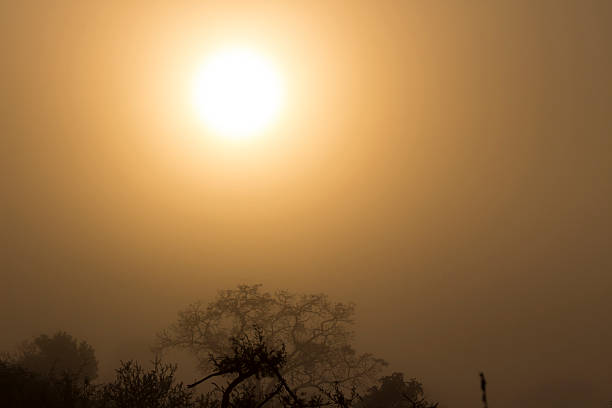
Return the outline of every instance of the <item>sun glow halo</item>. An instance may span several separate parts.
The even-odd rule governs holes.
[[[194,103],[200,116],[212,131],[228,138],[239,139],[261,132],[276,118],[280,110],[284,96],[284,86],[280,76],[271,63],[262,56],[250,50],[241,48],[234,48],[221,51],[211,56],[195,79],[193,90]]]

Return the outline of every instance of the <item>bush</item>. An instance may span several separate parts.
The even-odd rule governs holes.
[[[98,401],[101,407],[120,408],[205,408],[214,406],[214,402],[207,396],[201,396],[197,398],[181,383],[176,383],[174,377],[176,370],[176,366],[162,363],[158,358],[153,363],[153,368],[148,371],[144,370],[140,364],[134,361],[122,362],[120,368],[116,370],[116,377],[114,381],[103,386],[98,395]]]
[[[95,388],[88,383],[84,382],[80,383],[72,377],[67,375],[60,377],[42,375],[28,370],[15,363],[8,361],[0,361],[0,405],[4,408],[27,408],[31,407],[60,408],[83,408],[90,407],[95,397]]]

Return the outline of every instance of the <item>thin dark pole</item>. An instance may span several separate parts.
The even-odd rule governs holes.
[[[486,382],[485,377],[483,372],[481,372],[480,375],[481,385],[482,395],[482,399],[484,406],[484,408],[488,408],[487,396],[486,391]]]

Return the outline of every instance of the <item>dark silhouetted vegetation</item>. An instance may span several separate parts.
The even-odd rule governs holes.
[[[252,338],[261,335],[269,347],[286,350],[286,361],[281,370],[283,376],[293,389],[299,391],[337,384],[348,391],[353,387],[364,387],[376,380],[386,362],[368,353],[358,354],[352,345],[355,305],[330,301],[325,294],[295,294],[280,290],[272,294],[261,290],[261,285],[241,285],[237,289],[221,291],[215,301],[205,304],[201,302],[195,303],[179,313],[178,321],[167,330],[159,334],[158,350],[175,348],[187,350],[195,356],[203,374],[214,369],[210,355],[222,356],[231,354],[232,345],[229,339],[245,336]],[[271,392],[273,384],[264,382],[264,392]],[[256,334],[255,328],[261,332]]]
[[[354,306],[341,303],[331,303],[325,295],[296,295],[281,291],[274,294],[265,293],[256,285],[221,292],[216,300],[205,307],[198,303],[181,312],[177,324],[159,336],[159,350],[174,347],[185,348],[195,354],[206,375],[194,384],[186,385],[176,380],[176,366],[164,363],[157,356],[149,369],[134,361],[121,362],[113,380],[106,383],[93,384],[91,380],[97,377],[97,362],[93,347],[83,341],[79,342],[66,332],[59,332],[51,336],[41,335],[21,345],[17,354],[0,357],[0,407],[125,408],[313,408],[333,407],[344,408],[434,408],[438,405],[426,401],[421,383],[414,379],[405,381],[403,374],[397,373],[379,378],[374,377],[386,363],[370,354],[359,354],[351,347]],[[205,390],[196,386],[206,382],[213,386]]]
[[[425,404],[424,400],[398,399],[399,404],[385,405],[390,401],[384,391],[371,391],[361,398],[354,389],[348,393],[336,384],[319,388],[316,392],[294,392],[278,372],[284,361],[283,351],[269,349],[258,341],[236,342],[236,354],[217,359],[216,366],[218,370],[204,379],[222,376],[227,379],[227,384],[207,393],[196,393],[192,388],[203,381],[187,386],[175,379],[176,366],[155,360],[150,369],[145,369],[135,361],[122,362],[116,373],[115,379],[109,383],[96,385],[86,382],[81,383],[68,376],[60,378],[43,375],[26,370],[13,362],[0,361],[0,399],[2,408],[26,408],[35,407],[64,408],[260,408],[265,406],[288,408],[320,408],[327,407],[350,408],[406,407],[415,408],[435,408],[435,404]],[[249,378],[264,378],[274,378],[275,384],[273,391],[267,394],[260,394],[255,382],[248,383]],[[389,377],[382,377],[380,390],[386,389],[384,385]]]
[[[94,406],[90,403],[95,400],[96,389],[88,381],[80,382],[70,375],[52,376],[32,372],[12,361],[2,360],[0,364],[0,406],[7,408],[45,407],[50,408],[77,408]]]
[[[162,363],[159,359],[155,359],[151,369],[145,370],[138,362],[132,361],[122,362],[120,367],[116,371],[115,380],[99,388],[97,393],[96,403],[102,407],[123,408],[184,408],[213,406],[209,400],[203,396],[194,399],[194,394],[185,387],[183,383],[176,382],[175,378],[176,366]]]
[[[80,382],[69,376],[58,377],[34,373],[11,361],[0,361],[0,405],[4,408],[26,408],[35,407],[58,408],[214,408],[218,405],[210,396],[204,395],[196,396],[181,383],[175,381],[176,367],[156,360],[151,369],[145,371],[139,363],[132,361],[122,362],[120,367],[116,370],[116,377],[111,383],[94,385],[86,381]]]
[[[258,380],[270,378],[276,381],[272,391],[266,395],[262,396],[262,400],[267,402],[275,395],[284,390],[297,398],[280,373],[287,360],[284,347],[278,350],[270,349],[266,343],[260,330],[256,330],[254,339],[249,338],[245,333],[241,337],[232,339],[232,353],[221,356],[210,355],[210,361],[215,371],[197,382],[188,386],[191,388],[211,378],[218,376],[229,376],[233,377],[226,386],[219,389],[222,393],[221,408],[229,408],[232,390],[251,378]],[[249,396],[249,400],[255,399]],[[252,395],[254,392],[246,393]],[[250,388],[255,391],[254,387]]]
[[[424,392],[422,384],[415,379],[405,380],[402,373],[395,372],[390,376],[385,376],[379,379],[379,384],[371,387],[363,397],[358,405],[364,408],[386,408],[390,407],[401,408],[435,408],[438,404],[432,404],[425,399]]]
[[[31,372],[52,377],[69,377],[78,382],[95,380],[98,374],[98,364],[93,347],[84,341],[79,341],[65,332],[58,332],[51,336],[43,334],[31,340],[25,341],[21,344],[15,359],[18,365]]]
[[[222,393],[221,408],[238,407],[260,407],[267,404],[285,407],[324,407],[328,406],[351,407],[357,396],[354,387],[349,398],[336,382],[332,387],[321,385],[299,393],[291,387],[281,372],[287,363],[287,356],[284,345],[279,349],[270,348],[266,343],[262,330],[254,327],[255,337],[251,338],[245,334],[238,338],[231,339],[232,350],[230,354],[218,357],[210,355],[210,361],[215,371],[195,383],[188,386],[191,388],[213,377],[224,376],[228,378],[228,384],[217,389]],[[259,381],[264,379],[271,379],[268,387],[269,391],[262,393]],[[232,398],[232,392],[239,387],[238,391]]]

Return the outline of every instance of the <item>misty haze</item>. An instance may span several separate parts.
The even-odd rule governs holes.
[[[402,1],[398,0],[262,1],[181,0],[169,1],[4,1],[0,10],[0,407],[339,408],[610,408],[612,399],[612,2],[607,0]]]

